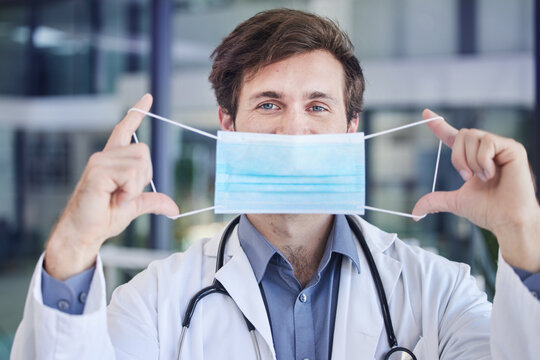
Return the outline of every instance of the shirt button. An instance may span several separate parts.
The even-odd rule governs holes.
[[[539,297],[539,295],[537,291],[531,291],[532,296],[538,299]]]
[[[305,303],[307,301],[307,297],[305,293],[302,293],[299,298],[300,302]]]
[[[87,297],[87,293],[83,292],[81,292],[79,296],[79,301],[84,304],[86,301]]]
[[[57,302],[57,306],[59,310],[64,311],[70,310],[69,309],[70,305],[68,301],[63,299]]]

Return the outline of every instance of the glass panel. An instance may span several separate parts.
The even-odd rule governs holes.
[[[403,13],[404,31],[396,33],[398,39],[398,48],[406,56],[413,57],[439,55],[448,55],[456,52],[457,38],[457,1],[439,0],[409,0],[403,2]],[[402,40],[403,44],[399,45]]]
[[[0,7],[0,94],[6,94],[21,95],[25,93],[27,85],[25,73],[28,56],[29,29],[27,25],[28,17],[26,7],[20,6]]]
[[[399,57],[415,57],[427,55],[445,55],[455,53],[457,42],[457,30],[456,26],[457,20],[457,2],[444,0],[429,1],[407,0],[385,0],[381,1],[363,1],[355,3],[355,11],[354,32],[351,36],[356,45],[357,51],[361,59]]]
[[[533,15],[534,13],[533,0],[517,0],[513,1],[505,0],[478,0],[478,51],[482,53],[526,52],[532,51],[533,47]]]

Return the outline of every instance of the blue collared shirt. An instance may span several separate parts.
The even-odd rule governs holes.
[[[293,268],[287,259],[266,239],[255,229],[246,216],[242,215],[238,229],[239,241],[251,264],[257,281],[265,299],[265,304],[270,322],[277,359],[327,359],[331,357],[332,344],[339,286],[341,261],[345,257],[350,258],[358,271],[360,271],[355,241],[346,219],[343,215],[334,215],[334,223],[318,268],[310,281],[304,289],[295,276]]]

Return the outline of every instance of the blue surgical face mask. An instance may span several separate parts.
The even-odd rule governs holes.
[[[215,206],[181,214],[171,218],[175,219],[213,209],[217,213],[268,213],[291,214],[325,213],[336,214],[364,214],[365,209],[388,213],[400,216],[420,218],[410,214],[372,207],[365,204],[365,140],[388,133],[442,118],[437,117],[420,121],[396,128],[365,136],[361,133],[306,135],[284,135],[219,131],[217,136],[172,121],[133,107],[130,111],[136,111],[212,138],[217,139],[215,193]],[[432,191],[434,191],[441,146],[440,141]],[[156,191],[152,181],[152,189]]]
[[[314,213],[363,214],[365,198],[365,175],[364,138],[363,133],[313,135],[281,135],[257,133],[227,132],[219,131],[217,143],[215,193],[215,213]]]

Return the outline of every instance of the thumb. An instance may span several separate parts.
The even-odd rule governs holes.
[[[456,203],[457,191],[438,191],[429,193],[420,198],[413,209],[412,214],[420,217],[430,213],[447,212],[451,212],[456,214],[457,210],[455,205]]]
[[[134,207],[134,218],[144,214],[152,213],[158,215],[174,216],[179,214],[179,209],[175,202],[168,196],[162,193],[144,192],[131,201]]]

